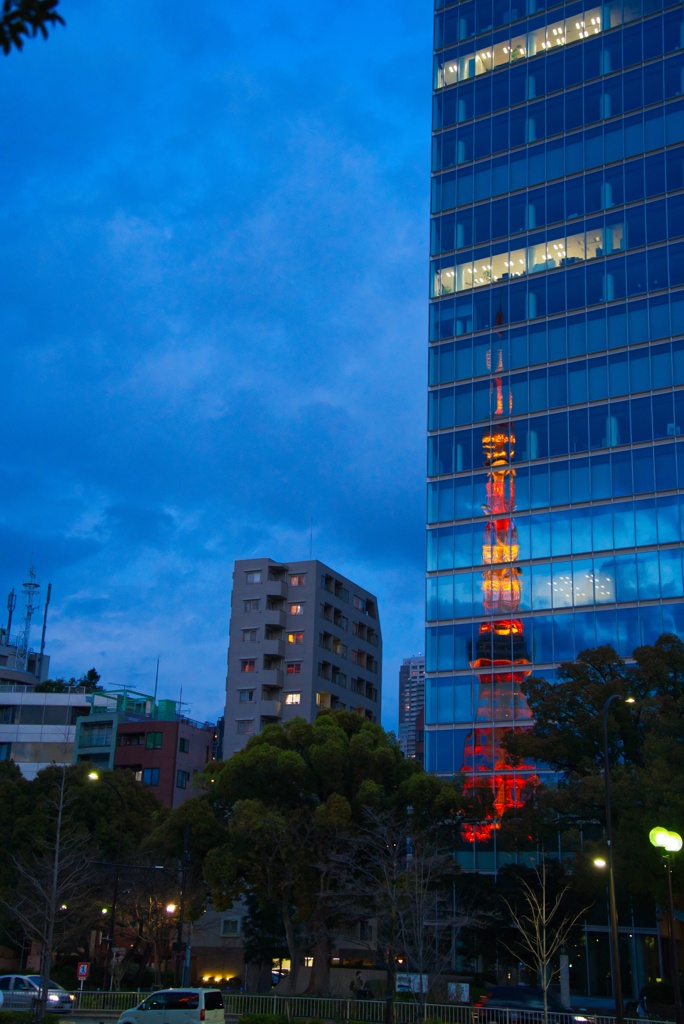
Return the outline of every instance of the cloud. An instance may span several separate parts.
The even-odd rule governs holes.
[[[393,721],[398,663],[422,647],[424,433],[430,14],[408,0],[359,0],[335,7],[267,0],[255,32],[253,14],[214,0],[194,19],[183,4],[92,3],[64,10],[69,26],[0,64],[4,96],[1,228],[5,448],[8,465],[0,533],[7,588],[18,585],[33,553],[41,580],[54,582],[48,634],[55,672],[69,676],[95,665],[108,681],[148,687],[159,654],[164,695],[184,694],[199,718],[222,712],[232,560],[258,553],[281,559],[308,557],[312,521],[315,555],[378,592],[385,639],[387,709]]]

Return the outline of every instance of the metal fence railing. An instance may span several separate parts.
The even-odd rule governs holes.
[[[267,994],[223,993],[227,1017],[240,1017],[246,1014],[273,1014],[295,1020],[329,1021],[344,1024],[351,1021],[365,1024],[385,1024],[387,1008],[384,1000],[340,998],[323,998]],[[439,1004],[429,1003],[423,1006],[413,1001],[395,1000],[393,1004],[393,1016],[395,1024],[419,1024],[423,1021],[445,1024],[476,1024],[477,1012],[473,1006],[458,1004]],[[136,1005],[145,998],[146,993],[85,991],[76,990],[74,1008],[82,1016],[98,1014],[113,1017]],[[507,1010],[496,1008],[496,1024],[540,1024],[543,1017],[542,1011]],[[550,1024],[579,1024],[579,1014],[549,1012]],[[582,1014],[588,1024],[615,1024],[615,1017],[607,1015]],[[668,1024],[652,1017],[649,1024]]]
[[[83,990],[85,991],[74,990],[73,994],[76,1000],[73,1008],[78,1012],[84,1012],[119,1014],[141,1002],[145,995],[138,992],[111,992]]]

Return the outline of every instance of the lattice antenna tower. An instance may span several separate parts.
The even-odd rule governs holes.
[[[15,660],[15,667],[22,671],[26,671],[30,637],[31,623],[33,615],[39,608],[39,594],[40,585],[36,580],[34,565],[30,565],[26,580],[22,585],[22,591],[24,599],[24,616],[18,637]]]

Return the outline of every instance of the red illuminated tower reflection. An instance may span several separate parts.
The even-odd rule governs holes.
[[[522,680],[531,673],[522,620],[516,617],[521,601],[522,569],[515,564],[519,555],[518,535],[513,516],[515,510],[514,427],[512,420],[512,396],[503,381],[503,359],[501,333],[497,332],[487,359],[491,374],[491,423],[482,440],[484,465],[488,467],[485,510],[488,518],[484,531],[482,554],[484,569],[482,575],[483,605],[487,618],[479,627],[474,660],[470,663],[479,680],[477,707],[475,713],[476,726],[466,740],[464,770],[475,783],[478,773],[494,787],[494,805],[496,816],[524,802],[526,788],[535,780],[533,765],[517,765],[514,772],[501,745],[502,730],[532,718],[521,688]],[[497,824],[493,821],[464,828],[464,839],[488,839]]]

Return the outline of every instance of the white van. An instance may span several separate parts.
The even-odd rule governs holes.
[[[225,1024],[225,1013],[222,993],[219,989],[181,988],[161,990],[153,993],[135,1007],[121,1013],[118,1024],[201,1024]]]

